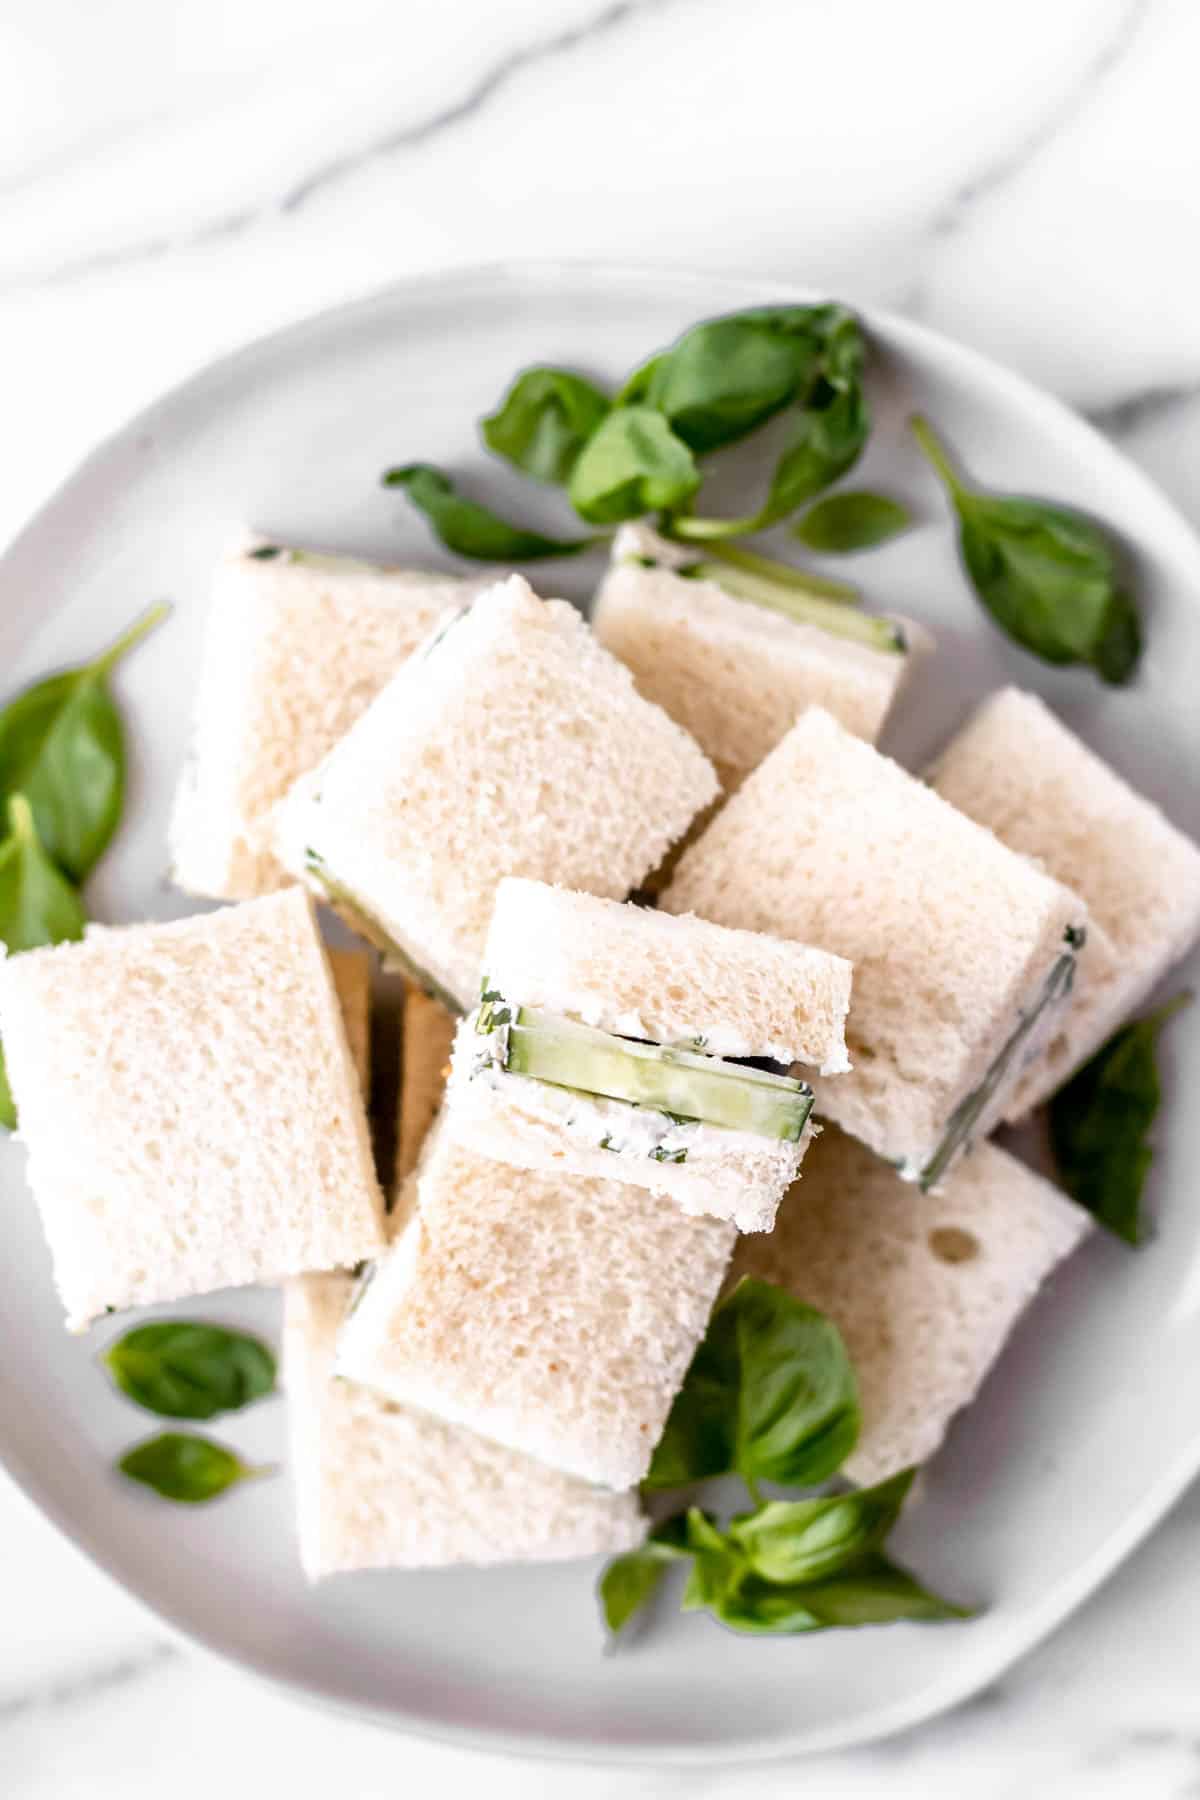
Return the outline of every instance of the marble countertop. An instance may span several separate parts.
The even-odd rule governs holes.
[[[521,255],[633,259],[784,278],[909,312],[1016,365],[1091,415],[1200,523],[1200,317],[1193,278],[1200,219],[1200,143],[1194,122],[1200,11],[1190,0],[1029,0],[967,7],[959,1],[685,0],[286,0],[7,0],[0,17],[0,542],[91,445],[161,389],[248,337],[416,270]],[[485,1780],[492,1796],[774,1796],[804,1783],[823,1797],[1055,1794],[1065,1800],[1200,1794],[1200,1492],[1192,1491],[1153,1539],[1063,1631],[975,1702],[940,1722],[879,1747],[792,1768],[640,1775],[515,1764],[394,1738],[296,1705],[183,1648],[54,1534],[0,1475],[0,1790],[8,1800],[184,1800],[272,1785],[301,1800],[335,1791],[368,1800],[426,1781]]]

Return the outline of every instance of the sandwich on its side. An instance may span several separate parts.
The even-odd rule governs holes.
[[[842,1028],[850,1002],[851,966],[841,958],[800,945],[518,879],[501,882],[487,942],[483,999],[457,1032],[446,1131],[478,1155],[553,1174],[636,1184],[672,1199],[686,1212],[733,1220],[743,1230],[769,1230],[779,1200],[798,1171],[806,1145],[814,1091],[789,1071],[798,1062],[832,1075],[849,1068]]]
[[[632,1488],[643,1476],[725,1275],[736,1233],[725,1221],[686,1217],[671,1200],[612,1180],[580,1179],[568,1167],[534,1174],[491,1160],[450,1140],[442,1117],[408,1193],[410,1213],[342,1331],[336,1363],[340,1374],[583,1479],[615,1489]]]
[[[441,1005],[410,983],[405,985],[402,1033],[402,1075],[397,1144],[397,1187],[416,1169],[423,1141],[442,1103],[454,1041],[455,1019]]]
[[[104,1313],[320,1269],[351,1266],[383,1246],[383,1205],[375,1175],[365,1111],[328,965],[307,894],[295,889],[192,919],[98,931],[81,942],[27,953],[0,966],[0,1031],[28,1158],[28,1176],[52,1252],[55,1278],[72,1331]]]
[[[283,1364],[301,1559],[310,1581],[361,1568],[424,1567],[567,1558],[632,1548],[645,1531],[635,1494],[610,1494],[433,1417],[399,1404],[333,1373],[337,1338],[359,1286],[350,1274],[335,1272],[296,1277],[284,1289]],[[402,1117],[412,1122],[429,1095],[423,1072],[434,1065],[436,1046],[424,1044],[425,1027],[437,1036],[431,1003],[416,995],[417,1008],[406,1007]],[[359,1047],[358,1070],[365,1091],[367,1080],[367,956],[361,952],[330,954],[351,1043]]]
[[[1006,1110],[1023,1067],[1067,1014],[1088,915],[1084,902],[817,708],[809,710],[681,858],[662,907],[818,945],[852,960],[855,980],[846,1035],[853,1072],[823,1088],[818,1109],[925,1187],[937,1184],[971,1140],[984,1137]]]
[[[1043,1054],[1022,1075],[1005,1114],[1017,1119],[1055,1090],[1149,995],[1171,966],[1188,952],[1200,935],[1200,849],[1068,730],[1036,696],[1010,687],[989,698],[945,748],[929,775],[933,786],[945,799],[1083,897],[1091,914],[1086,985]]]
[[[216,570],[201,666],[191,752],[178,793],[170,834],[174,880],[190,892],[218,898],[245,899],[276,890],[290,881],[273,854],[273,811],[295,781],[318,764],[446,612],[464,603],[481,585],[443,574],[379,567],[344,557],[285,547],[248,537],[224,557]]]
[[[807,705],[821,705],[857,736],[875,741],[917,655],[933,646],[928,634],[908,621],[868,615],[851,605],[820,599],[704,557],[703,549],[671,542],[638,523],[618,531],[610,569],[596,597],[591,620],[598,638],[632,670],[640,693],[663,708],[692,735],[715,764],[724,789],[731,790],[777,745]]]
[[[461,1010],[473,1004],[496,885],[507,874],[527,875],[619,898],[637,886],[718,792],[716,777],[697,745],[662,711],[637,695],[630,672],[598,644],[580,615],[564,601],[540,601],[525,581],[513,576],[489,589],[402,668],[319,769],[296,785],[281,811],[279,839],[282,859],[433,993]]]
[[[894,1170],[832,1126],[824,1131],[806,1161],[803,1182],[785,1199],[773,1234],[739,1241],[730,1279],[751,1276],[778,1284],[833,1319],[844,1337],[859,1381],[863,1434],[844,1471],[857,1482],[871,1484],[924,1461],[938,1449],[953,1416],[972,1400],[1020,1316],[1052,1270],[1090,1231],[1091,1219],[1042,1178],[992,1144],[980,1144],[957,1166],[942,1192],[928,1195],[901,1183]]]

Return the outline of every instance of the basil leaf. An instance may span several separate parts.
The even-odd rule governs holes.
[[[11,955],[65,941],[82,939],[87,919],[77,892],[48,857],[40,840],[30,802],[19,793],[8,800],[9,835],[0,845],[0,941]],[[17,1125],[16,1109],[0,1052],[0,1125],[12,1131]]]
[[[1145,1017],[1121,1028],[1052,1098],[1049,1107],[1050,1139],[1062,1183],[1068,1193],[1110,1231],[1131,1245],[1139,1245],[1148,1235],[1140,1204],[1153,1153],[1145,1140],[1161,1104],[1161,1088],[1156,1061],[1157,1038],[1167,1021],[1192,999],[1186,992]]]
[[[602,1574],[598,1589],[602,1612],[608,1631],[615,1637],[650,1600],[670,1565],[688,1557],[685,1515],[677,1515],[654,1529],[641,1547],[611,1559]]]
[[[812,387],[802,403],[790,440],[774,472],[766,505],[759,516],[759,529],[781,520],[814,494],[831,484],[851,468],[865,446],[870,430],[870,414],[863,385],[865,351],[858,325],[852,315],[844,314],[836,320],[824,346]]]
[[[836,1472],[857,1441],[859,1422],[857,1383],[843,1342],[833,1323],[780,1289],[748,1277],[717,1308],[677,1396],[653,1458],[646,1484],[652,1488],[671,1487],[734,1471],[752,1486],[762,1479],[797,1486],[814,1484]]]
[[[958,517],[960,550],[972,587],[995,621],[1010,637],[1052,665],[1083,664],[1092,667],[1108,684],[1121,685],[1133,676],[1143,645],[1137,606],[1122,583],[1115,547],[1100,528],[1074,509],[1020,496],[993,494],[970,488],[958,475],[929,423],[918,415],[910,422],[918,443],[946,487]]]
[[[853,1569],[817,1582],[773,1583],[751,1573],[721,1590],[710,1610],[730,1629],[750,1634],[773,1635],[795,1634],[834,1628],[849,1628],[900,1621],[939,1621],[970,1618],[973,1612],[942,1599],[923,1586],[913,1575],[881,1555],[867,1557]]]
[[[794,536],[818,553],[845,554],[879,546],[908,528],[912,518],[905,507],[889,497],[863,490],[838,492],[816,503],[792,529]]]
[[[839,1572],[880,1547],[898,1518],[916,1472],[908,1470],[872,1487],[818,1499],[768,1502],[750,1514],[732,1520],[729,1539],[742,1550],[753,1573],[775,1583],[816,1582]]]
[[[414,505],[427,516],[441,542],[454,553],[477,560],[493,562],[524,562],[578,554],[596,541],[591,537],[560,540],[506,522],[481,504],[459,496],[447,474],[430,464],[412,464],[388,470],[382,478],[385,486],[403,488]]]
[[[689,447],[673,433],[665,418],[647,406],[619,407],[610,412],[589,440],[575,464],[567,493],[576,511],[589,523],[610,524],[660,510],[672,510],[687,503],[700,485],[701,477]]]
[[[20,792],[32,806],[39,836],[50,857],[78,884],[83,882],[108,845],[119,821],[124,792],[125,754],[122,721],[107,687],[107,677],[118,662],[167,615],[165,605],[153,608],[94,661],[43,680],[23,692],[0,712],[0,804]]]
[[[762,307],[695,326],[676,343],[633,373],[618,396],[617,405],[644,404],[661,413],[676,434],[698,456],[744,438],[791,403],[812,383],[824,342],[843,309],[827,306]]]
[[[119,1470],[132,1480],[149,1487],[164,1498],[175,1502],[195,1504],[211,1501],[236,1483],[270,1473],[268,1469],[247,1465],[232,1451],[213,1440],[196,1435],[168,1432],[143,1441],[124,1455],[118,1463]]]
[[[275,1389],[276,1362],[268,1347],[249,1335],[207,1324],[173,1320],[133,1327],[108,1348],[103,1359],[121,1391],[136,1404],[160,1416],[202,1420],[244,1407]]]
[[[537,367],[522,372],[511,385],[499,409],[481,422],[481,433],[488,448],[534,478],[547,483],[565,484],[583,447],[610,409],[609,399],[593,384],[567,371],[549,367]]]

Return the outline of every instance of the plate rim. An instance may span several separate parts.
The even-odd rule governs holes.
[[[316,1678],[272,1668],[223,1643],[133,1587],[84,1523],[71,1519],[54,1489],[0,1438],[0,1462],[21,1497],[173,1639],[299,1703],[308,1701],[337,1716],[483,1754],[598,1766],[654,1767],[741,1766],[784,1761],[866,1746],[931,1721],[995,1682],[1089,1599],[1165,1517],[1200,1470],[1200,1440],[1197,1433],[1090,1558],[1052,1587],[981,1666],[974,1664],[914,1697],[877,1710],[870,1719],[773,1738],[762,1744],[629,1744],[585,1737],[556,1739],[543,1732],[433,1720],[400,1704],[383,1706],[330,1693]],[[583,280],[598,286],[639,281],[696,296],[698,318],[722,307],[826,298],[826,289],[777,277],[727,276],[684,265],[590,258],[517,257],[447,264],[399,278],[270,329],[203,363],[107,431],[72,465],[0,549],[0,563],[15,555],[52,509],[127,437],[146,432],[159,412],[227,380],[266,351],[302,343],[307,334],[352,321],[402,298],[466,283],[505,288]],[[969,382],[1013,398],[1035,422],[1039,416],[1110,470],[1153,513],[1159,540],[1194,563],[1200,590],[1200,533],[1152,477],[1077,410],[1018,371],[933,326],[851,297],[846,303],[900,347],[928,355]]]

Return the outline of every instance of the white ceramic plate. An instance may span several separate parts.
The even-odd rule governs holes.
[[[1137,1256],[1098,1240],[1072,1262],[1034,1308],[982,1397],[931,1469],[898,1548],[939,1587],[987,1605],[978,1623],[940,1628],[902,1626],[789,1641],[744,1641],[699,1618],[666,1617],[627,1653],[602,1658],[590,1565],[345,1578],[310,1590],[298,1571],[287,1473],[203,1510],[173,1509],[118,1481],[112,1458],[154,1423],[112,1395],[92,1359],[117,1326],[67,1337],[15,1147],[0,1150],[0,1449],[12,1474],[61,1527],[177,1630],[272,1681],[391,1723],[485,1746],[600,1759],[720,1762],[860,1743],[931,1715],[989,1682],[1076,1606],[1152,1526],[1200,1465],[1200,1211],[1194,1203],[1200,1127],[1183,1096],[1200,1082],[1200,1010],[1172,1027],[1153,1193],[1160,1238]],[[6,689],[96,649],[152,598],[171,597],[175,616],[120,677],[136,748],[128,820],[92,891],[96,916],[117,920],[190,911],[163,883],[165,817],[181,759],[210,565],[241,520],[276,536],[391,560],[440,561],[420,521],[377,480],[388,463],[428,457],[484,476],[487,493],[553,525],[563,503],[482,462],[472,426],[524,363],[552,359],[612,379],[699,316],[795,292],[649,271],[536,266],[459,272],[407,285],[301,325],[218,364],[137,419],[86,462],[0,561],[0,661]],[[926,524],[853,568],[874,601],[930,621],[942,647],[910,692],[885,746],[918,767],[975,697],[1005,680],[1033,687],[1184,827],[1200,835],[1200,548],[1183,521],[1137,471],[1060,405],[973,354],[902,321],[875,316],[877,428],[859,477],[913,502]],[[914,404],[931,413],[981,477],[1088,506],[1122,531],[1136,565],[1150,643],[1136,687],[1112,692],[1084,672],[1051,672],[990,629],[958,572],[941,498],[902,430]],[[282,1404],[220,1422],[221,1434],[261,1459],[284,1457]],[[277,1334],[277,1298],[245,1291],[179,1309]],[[597,567],[580,561],[541,572],[571,597],[586,598]]]

